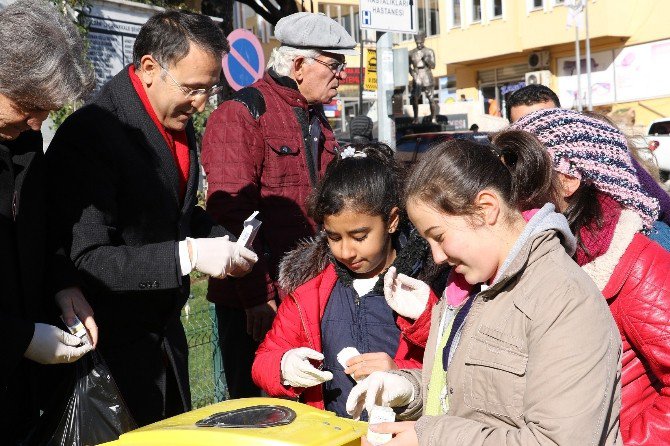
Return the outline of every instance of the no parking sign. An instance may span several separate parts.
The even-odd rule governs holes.
[[[228,34],[228,40],[230,47],[230,52],[223,57],[222,62],[222,66],[225,77],[232,88],[236,91],[250,85],[263,76],[265,64],[263,49],[257,37],[251,32],[245,29],[237,29]]]

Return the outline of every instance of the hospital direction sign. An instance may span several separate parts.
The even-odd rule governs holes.
[[[380,31],[388,31],[414,34],[417,33],[417,6],[418,0],[360,0],[359,5],[361,28],[365,28]]]

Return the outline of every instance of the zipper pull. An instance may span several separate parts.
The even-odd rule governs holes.
[[[17,209],[17,195],[16,191],[13,192],[12,203],[12,217],[14,222],[16,221]]]

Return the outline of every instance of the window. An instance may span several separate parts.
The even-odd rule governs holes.
[[[433,36],[439,34],[440,30],[439,21],[439,4],[441,0],[415,0],[417,5],[418,17],[418,30],[425,32],[427,37]],[[411,34],[399,34],[393,33],[393,40],[394,44],[399,43],[402,41],[413,40],[414,36]]]
[[[535,9],[543,8],[543,4],[544,0],[532,0],[532,7]]]
[[[452,27],[460,27],[461,25],[461,4],[460,0],[452,0]]]
[[[427,12],[426,32],[428,36],[437,35],[440,33],[439,22],[439,0],[426,0],[425,4]]]
[[[503,1],[501,0],[491,0],[492,11],[491,18],[498,18],[502,17],[503,13]]]
[[[481,0],[473,0],[472,3],[472,22],[480,22],[482,17],[481,4]]]

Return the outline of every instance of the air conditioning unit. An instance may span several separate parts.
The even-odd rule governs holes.
[[[545,69],[549,68],[550,62],[550,55],[549,51],[538,51],[530,54],[528,58],[528,65],[529,69],[534,70],[538,70]]]
[[[525,79],[526,85],[539,84],[547,86],[550,86],[551,80],[551,72],[548,70],[542,70],[538,71],[529,72],[525,73]]]

